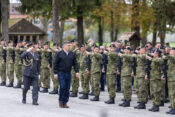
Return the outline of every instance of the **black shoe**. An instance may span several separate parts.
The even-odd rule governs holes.
[[[48,88],[42,88],[44,89],[41,91],[39,92],[44,93],[48,93]]]
[[[13,87],[13,83],[8,83],[10,84],[6,85],[6,87]]]
[[[33,102],[33,105],[37,105],[35,106],[39,105],[37,102]]]
[[[95,97],[90,100],[92,101],[99,101],[99,96],[95,96]]]
[[[141,102],[140,102],[138,106],[134,107],[136,109],[146,109],[145,103]]]
[[[168,112],[165,113],[172,115],[175,115],[175,109],[172,109]]]
[[[93,90],[91,93],[89,93],[90,96],[94,96]]]
[[[119,106],[126,107],[130,107],[130,101],[124,101],[123,103],[119,104]]]
[[[78,93],[80,94],[84,94],[82,90],[81,92]]]
[[[167,97],[164,101],[164,103],[169,103],[170,101]]]
[[[159,106],[154,105],[150,110],[149,108],[149,111],[156,112],[160,111],[159,110]]]
[[[54,94],[52,95],[57,94],[58,94],[58,90],[54,89],[53,91],[49,92],[49,94]]]
[[[161,101],[161,104],[158,106],[162,106],[160,107],[164,106],[164,101]]]
[[[121,99],[121,101],[127,101],[125,99]],[[131,101],[130,99],[129,101]]]
[[[1,82],[0,86],[6,86],[6,82]]]
[[[18,85],[14,86],[14,88],[21,88],[21,84],[16,84]]]
[[[84,94],[80,97],[78,98],[80,99],[88,99],[88,94]]]
[[[115,102],[114,98],[110,98],[109,100],[104,103],[108,104],[115,104]]]
[[[22,102],[24,104],[26,104],[26,99],[23,99]]]
[[[77,93],[72,93],[71,92],[70,97],[77,97]]]

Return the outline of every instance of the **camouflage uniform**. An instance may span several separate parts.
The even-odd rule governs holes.
[[[116,77],[117,69],[116,62],[118,55],[116,52],[110,52],[107,54],[108,58],[107,71],[107,84],[109,96],[111,98],[115,98],[116,94]]]
[[[17,84],[22,84],[22,60],[20,58],[21,53],[22,54],[20,50],[20,48],[15,48],[15,67],[17,82]]]
[[[73,68],[72,66],[71,75],[72,88],[72,92],[73,94],[77,94],[78,93],[79,83],[79,79],[76,78],[76,74],[74,69]],[[79,63],[80,51],[79,49],[73,49],[72,51],[75,55],[78,65],[79,67]]]
[[[122,90],[124,97],[124,98],[127,102],[131,100],[132,91],[131,80],[132,80],[131,78],[132,68],[132,64],[131,66],[132,62],[132,56],[129,54],[124,54],[122,55],[121,55],[123,66],[122,64],[121,73],[121,80]]]
[[[43,84],[43,88],[49,89],[50,87],[50,69],[51,65],[50,60],[51,55],[50,57],[51,53],[47,50],[43,49],[41,49],[40,53],[41,51],[41,79],[40,79]]]
[[[6,65],[7,74],[9,81],[10,84],[13,84],[14,80],[14,69],[15,55],[14,48],[12,47],[8,47],[6,48],[7,52],[7,65],[6,63],[7,67]]]
[[[1,81],[5,83],[6,83],[6,50],[4,50],[2,45],[0,45],[0,62],[1,60],[0,67],[0,71]]]
[[[136,74],[137,72],[136,79],[136,92],[138,99],[139,103],[140,102],[146,103],[147,102],[148,92],[148,81],[145,80],[146,72],[146,65],[145,67],[146,63],[147,59],[146,61],[146,55],[142,55],[140,54],[138,55],[137,56],[137,63]]]
[[[94,94],[95,96],[99,96],[100,94],[100,87],[99,89],[100,81],[100,77],[101,67],[102,55],[98,53],[91,53],[90,57],[91,55],[91,76],[93,83],[94,90],[93,88]]]
[[[160,58],[154,58],[150,61],[152,61],[151,66],[151,71],[150,84],[151,98],[152,96],[153,105],[159,106],[161,102],[161,96],[162,86],[161,88],[162,84],[161,77],[162,77],[162,73],[161,68],[163,60]]]
[[[168,84],[169,94],[170,102],[172,109],[175,109],[175,56],[169,55],[168,58],[168,74],[167,72],[168,76]]]
[[[58,84],[59,86],[58,80],[55,80],[54,78],[53,65],[54,59],[57,51],[53,49],[52,50],[52,69],[50,69],[51,78],[54,86],[55,91],[56,90],[58,90]]]
[[[82,53],[81,51],[80,56],[80,67],[81,73],[80,74],[81,80],[81,84],[83,89],[83,93],[86,94],[90,93],[89,92],[89,82],[90,78],[89,80],[89,75],[86,74],[87,65],[88,59],[88,54],[87,56],[86,52],[84,52]]]

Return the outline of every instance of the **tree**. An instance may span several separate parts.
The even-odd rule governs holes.
[[[9,12],[9,0],[1,0],[1,12],[2,16],[1,14],[2,22],[2,38],[6,40],[8,42],[9,41],[9,37],[8,32],[9,34],[8,26]]]

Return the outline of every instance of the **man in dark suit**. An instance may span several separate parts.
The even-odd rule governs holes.
[[[38,82],[40,75],[40,63],[39,54],[35,52],[38,47],[38,45],[34,45],[34,47],[30,42],[27,46],[29,49],[25,52],[22,53],[20,57],[24,60],[24,64],[25,66],[23,74],[24,78],[23,85],[24,83],[24,87],[22,95],[23,96],[22,103],[25,104],[26,104],[26,96],[27,92],[30,88],[31,83],[33,87],[32,93],[33,105],[39,105],[38,102]]]
[[[53,66],[53,70],[55,75],[54,76],[55,79],[58,79],[60,85],[59,98],[59,104],[60,108],[69,108],[69,106],[67,106],[67,103],[69,99],[69,94],[71,79],[71,72],[72,66],[74,66],[75,74],[76,72],[76,77],[79,78],[78,67],[77,61],[75,56],[73,52],[71,51],[70,50],[70,44],[69,42],[65,42],[63,46],[63,50],[59,52],[56,54]]]

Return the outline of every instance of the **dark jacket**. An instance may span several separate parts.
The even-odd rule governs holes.
[[[68,55],[66,54],[64,50],[61,51],[57,53],[56,53],[53,65],[53,70],[54,74],[57,74],[58,72],[69,73],[71,72],[72,66],[74,66],[74,69],[76,73],[80,71],[78,71],[78,66],[76,58],[73,52],[71,50],[68,54]]]
[[[40,63],[39,54],[38,53],[34,53],[34,57],[30,52],[23,52],[20,57],[24,60],[25,67],[23,73],[24,76],[29,77],[36,77],[37,78],[40,74]]]

